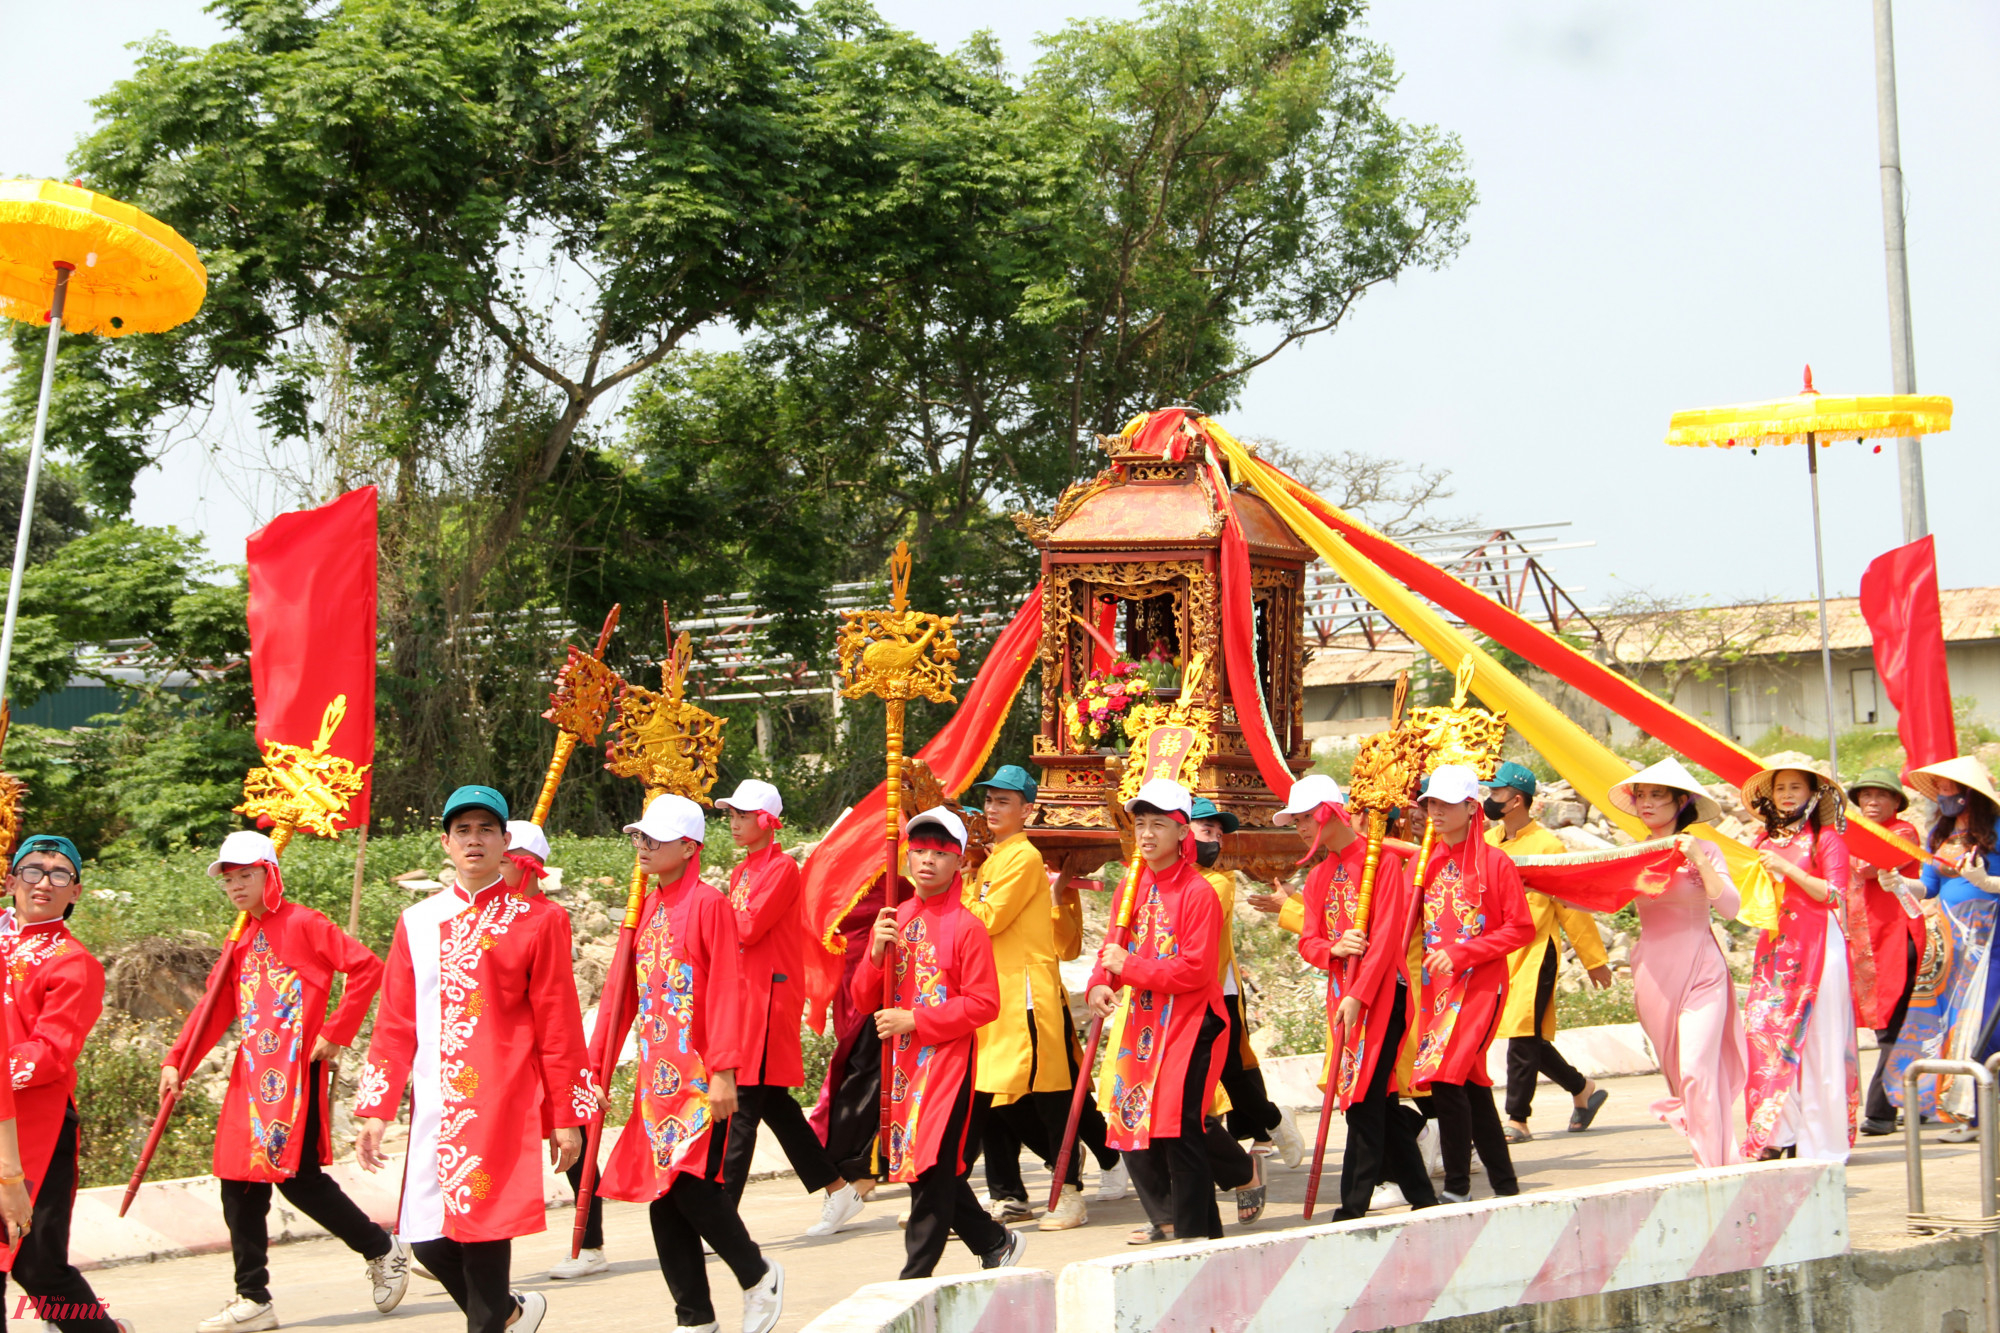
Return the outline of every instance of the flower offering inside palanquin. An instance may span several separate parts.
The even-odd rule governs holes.
[[[1297,858],[1296,835],[1271,823],[1286,793],[1273,791],[1260,774],[1238,721],[1222,637],[1222,535],[1225,523],[1198,432],[1177,441],[1177,457],[1136,449],[1128,437],[1100,437],[1111,465],[1065,492],[1048,518],[1018,514],[1015,521],[1042,551],[1041,717],[1033,754],[1042,774],[1037,816],[1029,834],[1049,862],[1083,874],[1119,854],[1119,818],[1111,804],[1127,747],[1126,723],[1179,698],[1189,663],[1199,656],[1206,666],[1195,675],[1192,713],[1210,740],[1192,789],[1241,818],[1243,830],[1225,839],[1224,866],[1273,871]],[[1262,499],[1239,488],[1231,496],[1248,545],[1260,691],[1285,762],[1297,773],[1311,764],[1302,715],[1304,570],[1313,555]]]

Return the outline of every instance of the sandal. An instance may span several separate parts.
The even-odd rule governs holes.
[[[1251,1185],[1236,1190],[1236,1219],[1239,1225],[1255,1223],[1265,1210],[1267,1189],[1263,1176],[1261,1159],[1253,1155],[1253,1179]]]
[[[1134,1246],[1147,1245],[1173,1240],[1173,1229],[1170,1224],[1165,1226],[1150,1223],[1145,1226],[1133,1229],[1127,1236],[1127,1244]]]
[[[1526,1127],[1509,1123],[1504,1126],[1504,1136],[1507,1143],[1511,1145],[1516,1145],[1530,1142],[1533,1136]]]
[[[1584,1106],[1574,1107],[1568,1126],[1568,1132],[1583,1132],[1590,1127],[1599,1111],[1608,1099],[1608,1092],[1600,1087],[1589,1096]]]

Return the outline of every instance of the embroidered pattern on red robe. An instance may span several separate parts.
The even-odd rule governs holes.
[[[690,1029],[694,1015],[694,969],[681,953],[669,907],[661,901],[639,933],[634,952],[638,1013],[634,1026],[640,1075],[638,1109],[655,1168],[671,1178],[676,1169],[699,1152],[705,1153],[714,1121],[709,1105],[710,1075],[701,1053],[691,1048]]]
[[[14,1037],[8,1042],[9,1074],[4,1086],[15,1106],[20,1159],[31,1196],[40,1191],[77,1081],[76,1060],[103,1007],[104,973],[101,966],[59,919],[25,927],[0,942],[6,969],[5,1003]]]
[[[1135,989],[1114,1059],[1112,1111],[1107,1142],[1121,1149],[1146,1147],[1157,1084],[1166,1062],[1167,1038],[1176,996],[1151,989]],[[1162,902],[1157,878],[1148,874],[1144,895],[1133,915],[1129,953],[1158,961],[1178,956],[1179,943]]]
[[[239,1006],[244,1035],[239,1054],[245,1065],[244,1089],[248,1103],[248,1122],[252,1133],[251,1168],[283,1176],[285,1155],[292,1133],[303,1123],[307,1090],[306,1067],[301,1062],[303,986],[299,973],[277,956],[263,930],[259,929],[244,954],[238,978]]]
[[[891,1180],[914,1181],[919,1173],[913,1149],[919,1141],[936,1051],[934,1044],[917,1045],[916,1033],[902,1033],[892,1042],[891,1128],[888,1154]],[[896,1005],[913,1011],[945,1005],[952,995],[939,960],[941,947],[948,955],[952,940],[931,938],[934,923],[942,936],[961,924],[957,916],[935,918],[919,911],[902,924],[902,946],[895,952]]]
[[[476,974],[494,938],[504,935],[513,921],[530,909],[529,901],[508,892],[494,895],[481,910],[461,912],[446,923],[440,956],[439,989],[441,1005],[440,1062],[442,1101],[438,1156],[439,1181],[448,1218],[468,1211],[474,1201],[486,1199],[493,1186],[480,1155],[472,1150],[470,1128],[479,1117],[480,1070],[464,1057],[475,1036],[484,1008]],[[574,1111],[581,1116],[594,1108],[573,1084]]]
[[[1472,976],[1471,968],[1454,968],[1448,980],[1439,982],[1426,966],[1421,972],[1422,995],[1419,1011],[1422,1032],[1416,1053],[1413,1080],[1416,1087],[1426,1087],[1436,1079],[1450,1045]],[[1423,890],[1422,905],[1423,946],[1426,951],[1463,943],[1481,934],[1486,924],[1479,897],[1468,889],[1455,860],[1447,859]]]

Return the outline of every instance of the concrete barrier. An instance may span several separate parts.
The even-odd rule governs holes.
[[[1446,1206],[1417,1213],[1280,1232],[1271,1236],[1180,1245],[1137,1255],[1070,1264],[1057,1283],[1057,1328],[1065,1333],[1294,1333],[1301,1327],[1355,1333],[1842,1255],[1848,1248],[1844,1167],[1833,1163],[1785,1162],[1644,1178],[1624,1184]]]
[[[808,1323],[803,1333],[1051,1333],[1055,1326],[1055,1277],[1041,1270],[1009,1267],[971,1275],[881,1283],[864,1286]]]

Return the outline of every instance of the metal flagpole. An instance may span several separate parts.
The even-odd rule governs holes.
[[[1893,390],[1898,394],[1916,393],[1903,201],[1904,181],[1901,167],[1891,0],[1873,0],[1880,168],[1891,341]],[[1921,438],[1905,438],[1897,441],[1903,537],[1904,543],[1914,542],[1928,532]]]
[[[1829,765],[1836,783],[1840,781],[1836,716],[1834,702],[1834,680],[1831,660],[1824,567],[1816,433],[1808,432],[1806,440],[1811,489],[1821,655],[1824,675],[1826,718],[1829,747]]]
[[[30,539],[49,410],[69,278],[74,266],[57,260],[55,285],[51,303],[48,334],[11,576],[5,611],[4,626],[0,628],[0,700],[4,700],[18,613],[18,606]]]

